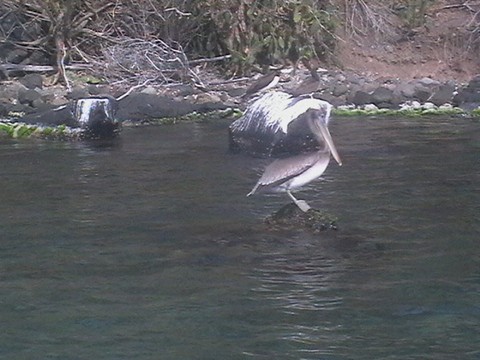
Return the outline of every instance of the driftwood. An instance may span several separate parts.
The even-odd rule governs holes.
[[[0,71],[10,71],[8,70],[31,72],[37,72],[56,71],[58,70],[57,66],[45,65],[34,65],[18,64],[4,63],[0,63]],[[190,65],[195,65],[205,63],[221,61],[230,59],[232,55],[225,55],[209,58],[204,58],[186,61]],[[67,70],[85,70],[93,68],[93,64],[72,64],[63,66]]]
[[[192,60],[188,60],[188,64],[191,65],[195,65],[205,63],[215,62],[220,61],[227,60],[232,58],[232,55],[228,54],[227,55],[219,56],[208,58],[204,58]]]
[[[13,64],[5,63],[0,65],[0,71],[7,71],[12,70],[16,71],[35,72],[57,71],[58,70],[56,66],[44,65],[35,65]],[[90,69],[92,66],[89,64],[74,64],[70,65],[65,65],[65,69],[70,70],[83,70]]]

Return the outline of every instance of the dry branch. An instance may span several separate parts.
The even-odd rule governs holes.
[[[12,64],[7,64],[3,63],[5,64],[0,64],[0,71],[14,71],[37,72],[42,72],[55,71],[58,69],[54,66],[46,65],[34,65]],[[92,68],[92,65],[86,64],[74,64],[70,65],[65,65],[65,69],[70,70],[88,70]]]
[[[107,66],[104,66],[105,71],[103,75],[112,80],[131,78],[142,81],[154,79],[158,80],[162,83],[176,82],[183,81],[192,82],[201,84],[201,81],[189,66],[190,63],[184,51],[179,45],[175,48],[167,44],[162,40],[158,39],[149,41],[141,39],[131,38],[125,38],[113,45],[103,49],[103,55]]]

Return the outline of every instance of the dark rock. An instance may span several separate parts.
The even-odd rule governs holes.
[[[109,87],[105,85],[90,84],[87,89],[89,94],[95,96],[103,94],[108,94],[109,92]]]
[[[27,58],[29,54],[27,50],[21,49],[15,49],[11,51],[10,51],[5,58],[5,62],[8,63],[18,64]]]
[[[39,74],[28,74],[23,77],[19,79],[20,83],[24,85],[26,88],[31,89],[36,89],[34,88],[42,89],[43,87],[43,79],[41,75]]]
[[[18,94],[18,100],[20,104],[26,104],[30,106],[33,106],[33,102],[41,98],[41,94],[35,90],[31,89],[26,89],[28,90],[20,90]]]
[[[350,99],[353,104],[358,106],[359,105],[364,105],[370,103],[372,103],[372,95],[362,90],[359,90],[354,93],[352,98]]]
[[[122,121],[126,120],[139,121],[172,117],[177,117],[184,116],[195,111],[201,113],[217,110],[225,109],[228,107],[221,103],[210,103],[194,104],[184,101],[177,101],[167,97],[148,94],[136,93],[138,94],[132,94],[123,99],[119,103],[119,109],[117,113],[117,118]]]
[[[480,88],[480,74],[475,76],[469,81],[468,87],[473,88]]]
[[[454,106],[460,106],[466,108],[474,108],[480,104],[480,75],[473,77],[467,86],[458,90],[458,93],[454,96],[453,101]]]
[[[6,85],[8,84],[0,84],[0,98],[8,102],[16,102],[17,99],[18,101],[18,95],[21,91],[25,91],[26,89],[23,85],[18,82],[13,82],[13,83]]]
[[[395,91],[399,90],[398,91],[403,97],[407,99],[411,99],[414,97],[415,93],[415,85],[411,83],[402,83],[398,85]]]
[[[66,95],[67,99],[71,100],[75,100],[89,97],[89,95],[87,89],[79,87],[76,87]]]
[[[438,106],[442,105],[446,103],[451,103],[454,95],[453,94],[455,90],[455,85],[451,84],[443,84],[438,87],[438,88],[433,94],[430,98],[429,101],[433,103]]]
[[[0,42],[0,58],[2,61],[2,62],[6,61],[6,55],[10,53],[14,48],[15,47],[11,44],[4,42]]]
[[[9,112],[22,113],[28,113],[32,111],[32,109],[29,105],[17,103],[18,104],[10,104],[9,108]]]
[[[323,93],[317,93],[313,94],[314,98],[326,101],[336,107],[337,106],[344,105],[346,101],[346,96],[342,95],[343,96],[335,96],[332,94],[321,92]]]
[[[45,53],[39,50],[35,50],[29,54],[28,58],[23,61],[23,63],[35,65],[50,65],[50,57]]]
[[[401,90],[400,85],[396,87],[395,87],[393,91],[393,98],[392,103],[395,104],[401,104],[411,98],[410,96],[410,98],[403,95]]]
[[[391,105],[393,101],[393,92],[391,89],[384,87],[378,87],[371,95],[371,102],[377,106],[379,107],[383,107],[385,105]]]
[[[77,127],[78,123],[73,116],[73,104],[68,104],[63,106],[52,109],[49,109],[43,112],[34,112],[27,115],[22,118],[22,121],[28,124],[40,124],[48,126],[54,126],[65,125],[71,127]]]
[[[304,229],[316,233],[328,230],[337,230],[337,226],[336,224],[337,218],[325,212],[315,209],[311,209],[307,212],[302,211],[293,203],[291,203],[286,205],[265,219],[265,224],[272,230]]]
[[[170,89],[173,95],[177,97],[183,97],[192,95],[198,93],[198,91],[196,88],[189,84],[180,84]]]
[[[342,96],[343,95],[347,93],[349,89],[347,85],[345,84],[336,84],[333,89],[332,94],[336,97]]]
[[[416,85],[415,88],[413,97],[414,99],[419,101],[419,102],[423,103],[429,100],[430,96],[432,95],[432,91],[427,88],[427,87],[420,85]]]
[[[31,104],[31,106],[37,109],[43,109],[47,108],[44,106],[46,105],[43,99],[40,97],[41,98],[34,99]]]
[[[9,109],[8,111],[8,106],[6,104],[2,103],[0,103],[0,117],[4,117],[8,115]]]
[[[239,87],[237,88],[228,89],[226,90],[229,96],[234,97],[239,97],[244,94],[245,90],[242,88]]]
[[[347,81],[351,84],[360,85],[358,86],[363,87],[366,83],[367,82],[365,78],[354,74],[353,74],[351,75],[350,75]]]

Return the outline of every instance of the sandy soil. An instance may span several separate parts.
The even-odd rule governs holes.
[[[342,39],[338,43],[336,54],[341,68],[373,78],[397,78],[405,80],[423,77],[430,77],[440,80],[452,79],[461,82],[467,81],[480,72],[480,45],[472,42],[472,33],[473,25],[479,23],[480,19],[475,20],[475,12],[480,10],[480,4],[468,7],[458,4],[454,1],[438,1],[429,9],[423,26],[409,30],[401,29],[393,24],[392,28],[384,35],[372,33],[351,37],[341,33],[337,35]],[[468,31],[465,28],[465,23],[472,23]]]

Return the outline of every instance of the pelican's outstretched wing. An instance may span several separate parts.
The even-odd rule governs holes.
[[[247,109],[242,117],[233,122],[230,127],[233,131],[241,133],[258,134],[274,134],[282,130],[281,125],[279,121],[279,117],[288,105],[292,98],[289,94],[282,92],[268,92],[254,101]]]
[[[235,121],[230,126],[230,135],[231,149],[235,151],[242,151],[253,155],[274,156],[279,156],[283,153],[296,154],[315,149],[316,142],[309,134],[310,130],[303,120],[303,114],[311,109],[325,110],[328,118],[332,106],[327,102],[307,97],[294,97],[284,92],[276,91],[267,93],[260,97],[249,106],[243,116]],[[298,121],[298,126],[289,126]],[[290,129],[296,129],[292,134]]]
[[[281,159],[277,159],[265,168],[264,172],[253,189],[247,196],[251,195],[256,192],[267,191],[303,173],[312,167],[319,159],[319,154],[315,152],[313,153],[303,154]]]

